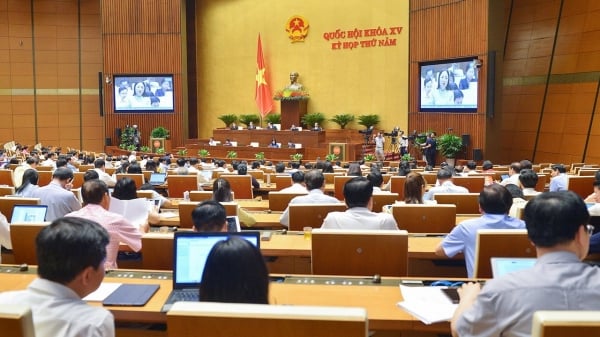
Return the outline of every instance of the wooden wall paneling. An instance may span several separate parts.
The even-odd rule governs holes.
[[[104,86],[105,126],[106,137],[111,138],[113,145],[118,145],[120,141],[116,136],[115,129],[137,124],[142,134],[142,145],[148,145],[151,130],[158,126],[163,126],[170,130],[173,147],[183,145],[187,132],[184,126],[184,94],[182,76],[182,63],[181,2],[177,0],[173,1],[162,1],[108,0],[101,4],[104,65],[104,75],[123,74],[151,74],[164,73],[173,74],[174,106],[175,113],[159,113],[115,114],[113,104],[114,88],[115,82]]]
[[[487,61],[488,45],[488,1],[476,0],[458,1],[444,0],[410,0],[410,50],[409,83],[419,83],[419,62],[474,56],[478,57],[485,65]],[[486,88],[487,78],[484,67],[479,70],[478,101],[478,112],[466,114],[450,113],[419,113],[419,97],[420,89],[418,85],[409,85],[409,131],[416,130],[422,132],[431,129],[436,131],[440,135],[446,132],[450,127],[456,135],[469,134],[471,143],[461,157],[472,158],[472,148],[484,148],[486,123],[485,113],[486,109]],[[442,161],[442,157],[437,160]]]

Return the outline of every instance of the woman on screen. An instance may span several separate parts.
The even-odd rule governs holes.
[[[466,77],[460,80],[459,85],[459,89],[463,90],[468,89],[469,89],[470,85],[470,82],[476,82],[477,80],[475,77],[475,70],[473,66],[473,64],[469,64],[468,68],[466,71]]]
[[[123,108],[130,108],[129,91],[128,87],[119,87],[118,90],[118,96],[116,101],[115,102],[115,107],[117,110]]]
[[[244,303],[261,304],[268,304],[269,280],[268,271],[262,255],[259,249],[247,240],[232,235],[227,240],[219,241],[214,245],[207,258],[202,277],[200,289],[200,300],[206,302]]]
[[[136,82],[133,87],[133,95],[130,99],[130,106],[133,108],[150,107],[150,102],[149,97],[144,96],[144,95],[146,91],[146,87],[144,83],[142,82]]]
[[[434,91],[434,99],[435,105],[450,105],[454,104],[454,98],[453,91],[448,89],[449,79],[449,74],[448,70],[444,70],[438,73],[438,83],[437,90]]]
[[[160,85],[160,89],[159,87],[155,92],[155,96],[160,97],[165,96],[165,93],[169,91],[172,91],[171,87],[171,83],[167,79],[163,79]]]

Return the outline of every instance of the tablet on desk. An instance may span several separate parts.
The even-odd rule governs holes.
[[[157,284],[122,284],[102,302],[104,306],[144,306],[157,291],[161,287]]]

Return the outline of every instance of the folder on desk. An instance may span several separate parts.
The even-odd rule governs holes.
[[[158,290],[160,286],[157,284],[122,284],[103,301],[103,305],[108,306],[144,306],[149,300]]]

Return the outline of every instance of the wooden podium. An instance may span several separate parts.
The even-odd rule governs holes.
[[[289,130],[292,125],[294,125],[298,127],[302,125],[301,121],[302,117],[306,114],[307,108],[307,99],[299,99],[295,100],[281,100],[281,130]]]

